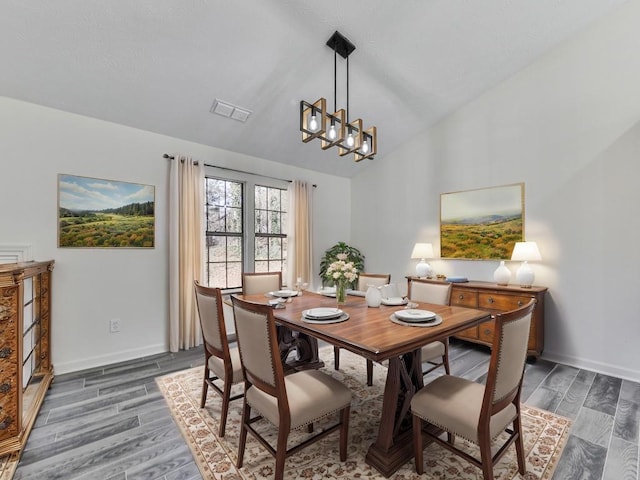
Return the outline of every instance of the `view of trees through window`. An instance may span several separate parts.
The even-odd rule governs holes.
[[[255,185],[253,191],[246,190],[244,182],[232,180],[207,177],[205,181],[205,224],[206,234],[205,270],[209,286],[226,289],[242,287],[242,271],[253,271],[257,272],[280,271],[286,279],[287,237],[287,216],[288,194],[287,190],[268,186]],[[253,220],[254,228],[244,224]]]
[[[286,278],[287,226],[287,216],[288,194],[287,190],[256,185],[255,190],[255,241],[254,264],[255,272],[281,271],[283,279]]]
[[[212,178],[205,178],[205,190],[206,204],[205,208],[206,222],[206,251],[205,256],[208,285],[213,287],[230,288],[242,286],[243,238],[243,184],[239,182]]]

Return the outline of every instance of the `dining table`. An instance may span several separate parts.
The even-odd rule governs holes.
[[[409,324],[398,323],[395,313],[405,309],[404,305],[382,305],[378,307],[368,307],[364,297],[357,295],[347,295],[345,304],[337,305],[336,298],[309,291],[305,291],[281,303],[286,308],[273,308],[273,314],[277,323],[299,333],[306,338],[318,339],[376,362],[389,361],[384,389],[380,422],[376,438],[367,451],[365,461],[387,478],[413,457],[410,404],[412,396],[423,386],[421,347],[433,341],[442,341],[459,332],[490,319],[489,312],[472,308],[415,302],[412,307],[434,313],[441,322],[435,325]],[[345,314],[338,320],[330,322],[315,321],[311,324],[302,312],[317,308],[339,308]],[[238,295],[238,297],[256,303],[268,303],[268,298],[263,295]],[[304,352],[310,360],[318,360],[311,352]]]

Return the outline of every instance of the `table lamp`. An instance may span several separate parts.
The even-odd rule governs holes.
[[[516,242],[512,253],[511,260],[523,262],[516,273],[516,278],[517,280],[523,288],[531,288],[535,278],[534,271],[528,263],[528,261],[541,261],[541,256],[538,248],[536,242],[529,241],[527,242]]]
[[[432,243],[415,243],[411,256],[412,259],[420,258],[420,262],[416,266],[416,277],[432,277],[432,270],[429,264],[425,260],[425,259],[434,257]]]

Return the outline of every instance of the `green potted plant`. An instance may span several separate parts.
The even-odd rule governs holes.
[[[322,280],[322,284],[325,285],[333,286],[333,282],[326,278],[327,271],[331,263],[338,259],[337,254],[347,254],[346,261],[353,263],[354,266],[358,273],[364,271],[364,266],[365,256],[356,248],[346,244],[345,242],[339,242],[327,250],[321,260],[320,265],[320,270],[319,274]],[[356,288],[357,282],[357,277],[354,281],[348,284],[348,288]]]

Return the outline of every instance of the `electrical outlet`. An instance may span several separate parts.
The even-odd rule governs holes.
[[[120,319],[111,319],[109,323],[110,333],[117,333],[121,331],[121,323]]]

